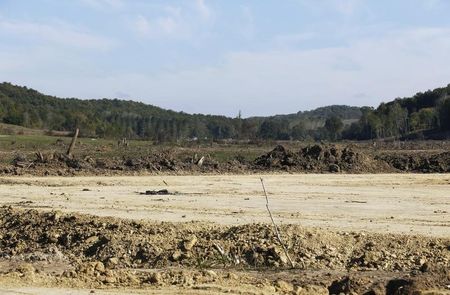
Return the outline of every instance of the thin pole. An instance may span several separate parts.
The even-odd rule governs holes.
[[[272,214],[269,207],[269,201],[267,193],[265,187],[264,183],[263,178],[260,178],[262,186],[266,200],[266,208],[268,212],[273,225],[276,236],[278,241],[281,245],[283,249],[286,256],[290,263],[292,268],[296,267],[295,266],[294,262],[293,262],[288,253],[287,248],[281,238],[280,233],[278,227],[275,222]]]

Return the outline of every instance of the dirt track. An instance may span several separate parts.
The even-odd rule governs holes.
[[[126,177],[20,178],[0,178],[0,205],[10,205],[17,207],[85,213],[103,216],[173,222],[194,220],[212,222],[228,225],[243,224],[269,221],[258,175],[244,176],[223,176],[170,176]],[[407,233],[441,237],[450,237],[450,174],[423,174],[333,175],[306,175],[263,175],[270,199],[272,210],[279,224],[299,224],[307,226],[354,231],[364,230],[383,233]],[[140,191],[166,189],[175,195],[140,195]]]

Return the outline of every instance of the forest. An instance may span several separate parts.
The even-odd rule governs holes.
[[[375,109],[367,107],[361,109],[362,115],[359,121],[352,124],[341,132],[343,138],[352,139],[400,138],[405,137],[419,138],[434,133],[447,133],[447,137],[450,130],[450,84],[446,87],[438,88],[424,92],[418,93],[411,97],[403,98],[399,98],[387,103],[382,103]]]
[[[190,114],[168,110],[140,102],[114,99],[84,100],[73,98],[61,98],[45,95],[35,90],[5,82],[0,84],[0,122],[30,128],[47,130],[72,131],[78,127],[83,137],[113,138],[124,137],[132,139],[145,139],[160,142],[173,142],[187,140],[214,140],[225,139],[248,140],[329,140],[352,139],[361,140],[394,137],[402,137],[417,133],[425,134],[430,131],[450,131],[450,86],[435,89],[406,98],[399,98],[387,103],[382,103],[378,108],[337,105],[318,108],[314,110],[285,115],[278,115],[267,117],[233,118],[222,116],[195,114]]]

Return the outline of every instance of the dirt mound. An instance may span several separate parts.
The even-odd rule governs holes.
[[[57,212],[41,213],[35,210],[20,210],[7,207],[0,210],[0,263],[10,262],[8,267],[2,267],[4,273],[34,273],[42,262],[57,264],[61,267],[53,275],[62,279],[75,280],[96,286],[104,284],[125,286],[149,284],[164,285],[192,285],[223,280],[239,281],[243,283],[260,284],[262,279],[256,274],[239,277],[229,272],[249,270],[257,271],[262,270],[263,281],[282,293],[291,294],[296,290],[310,288],[312,284],[334,290],[341,288],[350,288],[352,292],[363,293],[378,288],[380,283],[384,293],[390,281],[408,273],[404,279],[408,281],[409,289],[418,280],[427,282],[427,288],[444,288],[449,276],[450,240],[424,237],[354,233],[337,233],[304,228],[299,226],[282,226],[281,231],[288,247],[289,254],[296,264],[296,271],[289,271],[286,256],[277,241],[270,226],[261,224],[226,227],[208,224],[192,223],[177,224],[167,223],[148,223]],[[348,283],[341,283],[344,275]]]
[[[386,162],[391,166],[399,170],[407,172],[435,173],[446,173],[450,172],[450,152],[442,152],[444,153],[432,154],[432,155],[421,153],[416,154],[406,153],[384,154],[377,157],[377,158]]]
[[[146,169],[150,171],[177,171],[182,165],[181,163],[177,163],[176,159],[174,159],[173,155],[169,152],[162,152],[160,153],[153,154],[138,158],[131,158],[131,157],[124,159],[122,164],[122,169],[141,170]]]
[[[291,151],[280,145],[270,152],[257,158],[254,163],[258,167],[269,169],[281,169],[297,171],[318,172],[350,172],[354,173],[363,172],[375,172],[390,171],[389,167],[381,161],[376,160],[372,157],[360,151],[356,151],[352,147],[348,146],[342,148],[335,145],[320,145],[316,144],[305,147],[296,152]]]
[[[26,174],[41,175],[56,175],[95,174],[99,175],[112,174],[131,174],[144,172],[153,173],[173,173],[198,172],[203,173],[229,171],[235,171],[231,165],[225,164],[219,167],[219,164],[210,157],[203,157],[198,160],[197,155],[186,158],[177,158],[171,151],[164,151],[140,156],[131,156],[104,158],[95,158],[88,155],[84,156],[77,156],[69,157],[62,153],[42,153],[38,152],[31,156],[19,155],[15,156],[12,162],[12,166],[0,169],[0,173],[18,175]],[[241,169],[240,165],[237,170]]]
[[[65,154],[61,153],[54,152],[46,153],[37,152],[34,154],[34,158],[28,157],[24,155],[18,155],[13,159],[12,164],[17,168],[29,168],[38,169],[42,167],[63,168],[67,168],[80,169],[89,167],[92,163],[92,159],[88,157],[81,159],[70,157]]]
[[[302,147],[296,151],[288,149],[281,145],[276,146],[273,150],[258,157],[247,158],[239,157],[239,153],[232,159],[220,160],[221,153],[205,153],[201,156],[194,152],[190,155],[175,149],[161,150],[153,153],[147,152],[111,157],[92,156],[88,154],[82,154],[69,157],[62,153],[54,152],[44,153],[38,152],[27,155],[16,155],[11,162],[12,166],[0,167],[0,174],[22,175],[26,174],[39,175],[125,175],[165,173],[171,174],[210,173],[253,173],[263,171],[281,171],[323,173],[373,173],[404,172],[442,173],[450,171],[450,152],[437,153],[432,151],[419,153],[411,151],[401,153],[395,150],[381,152],[368,148],[354,145],[340,146],[342,145],[315,144]]]

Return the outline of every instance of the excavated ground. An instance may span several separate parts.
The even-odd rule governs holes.
[[[389,144],[381,147],[319,144],[291,147],[277,146],[272,150],[267,149],[224,160],[214,149],[176,149],[135,153],[131,151],[112,156],[86,148],[78,150],[73,157],[67,157],[62,150],[28,151],[22,154],[5,153],[0,170],[0,190],[0,294],[274,294],[450,294],[450,205],[447,195],[450,179],[446,173],[450,172],[450,155],[446,143],[436,148],[432,146],[422,150],[414,143],[401,143],[398,148]],[[266,211],[259,180],[260,173],[266,173],[269,195],[287,253],[275,235]],[[96,177],[118,175],[150,175],[159,175],[148,177]],[[34,177],[35,176],[74,176],[97,175],[93,177]],[[398,172],[431,173],[435,174],[398,174]],[[323,175],[312,173],[335,173]]]
[[[294,149],[289,149],[281,145],[277,146],[271,151],[250,159],[237,155],[232,159],[224,161],[209,154],[198,154],[186,155],[181,148],[177,149],[168,149],[155,152],[148,152],[138,156],[131,151],[120,157],[105,157],[96,152],[84,151],[68,158],[64,153],[52,151],[16,155],[9,165],[0,165],[0,175],[37,175],[42,176],[57,175],[61,176],[74,175],[119,175],[164,173],[169,174],[181,174],[256,173],[264,171],[279,172],[332,173],[381,173],[404,172],[427,173],[450,173],[450,152],[446,150],[426,150],[419,153],[406,150],[396,151],[381,149],[369,150],[364,147],[356,145],[313,144]]]
[[[124,289],[175,290],[182,292],[198,292],[254,294],[445,294],[450,281],[450,239],[405,235],[328,231],[292,225],[280,226],[282,237],[287,247],[289,257],[296,263],[292,269],[288,258],[274,234],[273,228],[267,224],[255,224],[236,226],[224,226],[205,223],[166,223],[144,222],[79,214],[66,214],[59,211],[46,212],[2,207],[0,211],[0,284],[6,288],[11,285],[30,284],[37,287],[106,288]],[[428,293],[423,290],[441,290]]]

